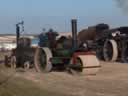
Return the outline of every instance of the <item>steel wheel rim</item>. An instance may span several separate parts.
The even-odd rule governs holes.
[[[111,43],[109,42],[107,42],[104,47],[104,51],[103,49],[105,59],[110,60],[112,59],[113,53],[113,47]]]

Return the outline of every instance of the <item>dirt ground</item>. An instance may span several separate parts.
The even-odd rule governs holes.
[[[15,75],[15,77],[20,77],[28,80],[31,81],[37,85],[39,85],[37,86],[46,90],[50,90],[52,92],[58,92],[62,94],[66,94],[68,96],[128,96],[128,90],[127,92],[128,86],[128,64],[114,63],[109,63],[101,62],[102,67],[101,68],[97,75],[89,76],[79,75],[81,76],[75,75],[71,75],[65,72],[60,72],[42,73],[37,73],[33,70],[32,72],[32,70],[25,72],[17,72]]]
[[[128,90],[127,92],[128,86],[128,64],[115,63],[105,62],[100,62],[101,64],[101,68],[97,74],[95,75],[72,75],[66,72],[58,72],[42,73],[38,73],[33,69],[24,72],[20,70],[15,71],[11,69],[4,68],[0,66],[0,75],[0,81],[4,80],[4,78],[6,78],[12,75],[12,79],[10,81],[10,77],[9,80],[4,84],[5,88],[4,86],[5,89],[2,88],[4,87],[0,85],[0,93],[2,92],[1,90],[6,90],[0,96],[14,96],[14,95],[15,94],[9,95],[2,95],[8,92],[13,92],[16,94],[15,96],[42,96],[41,92],[42,93],[44,93],[43,96],[128,96]],[[18,91],[15,91],[13,90],[14,86],[13,85],[17,86],[14,88]],[[22,94],[17,93],[19,92],[23,92]],[[1,73],[3,73],[6,75],[1,75]],[[8,85],[9,87],[9,88],[7,87]],[[17,85],[15,84],[18,83]],[[5,71],[6,69],[6,73]],[[18,90],[17,88],[18,86]]]

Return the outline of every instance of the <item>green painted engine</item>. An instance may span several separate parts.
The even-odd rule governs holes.
[[[52,56],[51,61],[54,67],[55,66],[57,65],[58,67],[58,63],[63,68],[65,67],[61,65],[63,65],[65,64],[63,63],[68,64],[70,59],[71,59],[73,53],[72,50],[72,39],[71,39],[67,37],[63,36],[56,40],[56,38],[58,35],[58,33],[52,31],[48,31],[50,32],[46,32],[45,34],[40,34],[39,38],[40,42],[39,40],[39,46],[43,48],[44,47],[48,47],[52,53],[53,57]]]
[[[35,69],[39,72],[50,72],[50,71],[55,69],[56,70],[64,70],[66,69],[71,71],[71,70],[75,71],[79,73],[80,71],[80,73],[85,71],[85,73],[96,73],[99,68],[99,63],[97,59],[96,58],[95,54],[92,52],[90,52],[84,48],[78,46],[77,41],[77,21],[78,20],[74,19],[71,21],[72,27],[72,37],[68,37],[62,36],[61,37],[57,39],[58,33],[56,32],[51,31],[44,33],[42,33],[39,37],[40,43],[39,41],[39,46],[36,51],[35,54],[34,65],[35,63]],[[88,70],[83,70],[86,68],[88,68]],[[90,59],[91,58],[93,59]]]

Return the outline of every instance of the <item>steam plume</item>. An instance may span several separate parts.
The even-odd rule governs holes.
[[[120,7],[123,11],[128,13],[128,0],[114,0],[117,2],[119,8]]]

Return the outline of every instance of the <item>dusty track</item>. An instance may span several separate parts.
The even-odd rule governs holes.
[[[69,74],[65,72],[52,72],[47,74],[37,73],[36,72],[31,70],[27,72],[17,72],[15,76],[17,77],[21,77],[23,78],[31,81],[37,85],[41,88],[46,89],[44,90],[49,90],[52,92],[58,92],[63,94],[67,94],[67,96],[128,96],[128,90],[127,92],[128,86],[128,64],[110,63],[101,62],[102,66],[100,71],[94,76],[80,76],[76,75],[74,76]]]

